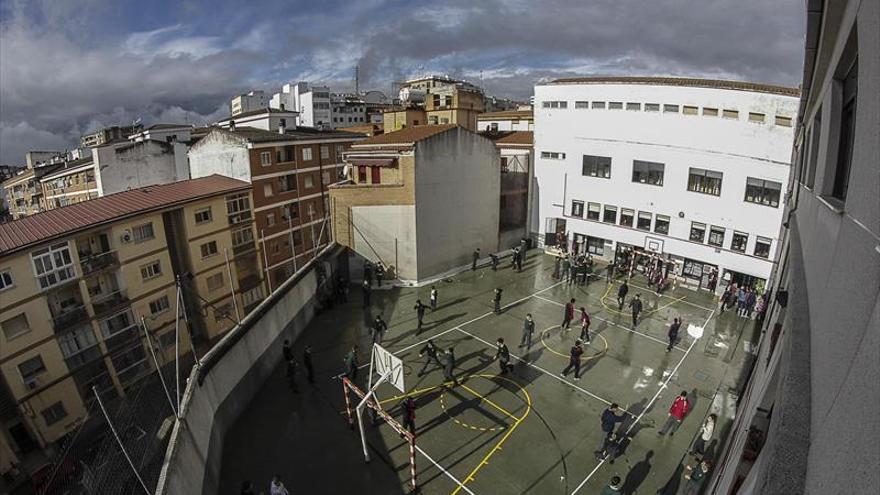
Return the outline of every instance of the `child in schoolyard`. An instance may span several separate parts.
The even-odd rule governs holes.
[[[680,395],[674,400],[669,410],[667,420],[658,432],[659,435],[664,435],[668,433],[672,437],[679,427],[683,420],[690,410],[691,406],[687,398],[687,391],[682,391]]]
[[[580,338],[581,340],[588,344],[590,343],[590,335],[589,330],[591,323],[591,319],[589,314],[586,310],[585,307],[581,307],[580,310],[581,329]]]
[[[697,495],[704,481],[707,477],[708,473],[711,468],[711,461],[707,460],[702,460],[698,465],[685,467],[685,478],[687,481],[683,495]]]
[[[706,418],[694,443],[691,453],[698,458],[702,458],[705,454],[705,449],[707,444],[712,438],[717,420],[717,415],[713,413]]]
[[[524,319],[522,337],[520,342],[519,347],[531,348],[533,333],[534,335],[535,324],[533,319],[531,313],[528,313]]]
[[[570,324],[574,317],[575,305],[576,300],[573,297],[569,302],[565,304],[564,309],[563,320],[560,326],[560,330],[567,330],[570,328]]]
[[[433,286],[431,287],[430,296],[430,304],[432,312],[436,311],[438,302],[438,294],[439,296],[437,289]]]
[[[494,359],[499,361],[501,375],[513,370],[513,365],[510,364],[510,352],[503,338],[498,338],[496,342],[496,354]]]
[[[574,380],[578,381],[580,377],[581,357],[584,352],[581,341],[576,339],[575,343],[570,350],[570,358],[569,363],[561,373],[562,378],[563,377],[567,376],[568,372],[574,369]]]
[[[622,493],[621,491],[622,485],[622,479],[618,476],[613,476],[610,481],[603,489],[600,495],[614,495]]]
[[[670,352],[677,342],[681,323],[680,319],[676,317],[673,322],[670,326],[667,333],[668,341],[668,345],[665,352]]]

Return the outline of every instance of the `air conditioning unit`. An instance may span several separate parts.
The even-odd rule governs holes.
[[[128,243],[132,241],[133,237],[132,233],[130,230],[126,229],[127,230],[124,230],[120,238],[121,242],[124,243]]]
[[[33,390],[37,388],[39,384],[37,378],[35,377],[31,377],[33,378],[26,379],[24,383],[26,387],[30,390]]]

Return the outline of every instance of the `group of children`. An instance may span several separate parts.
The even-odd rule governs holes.
[[[759,294],[757,290],[751,287],[747,287],[739,286],[735,283],[731,283],[722,295],[720,305],[720,312],[723,313],[726,309],[737,308],[737,314],[742,318],[752,318],[753,312],[758,320],[762,319],[767,306],[765,294]]]

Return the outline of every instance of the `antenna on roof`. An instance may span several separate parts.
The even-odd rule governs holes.
[[[359,67],[360,66],[356,65],[355,70],[355,93],[359,95]]]

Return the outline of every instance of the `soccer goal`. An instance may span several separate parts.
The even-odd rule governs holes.
[[[416,436],[410,432],[406,428],[383,409],[375,394],[376,389],[383,383],[390,382],[400,393],[405,393],[403,366],[402,360],[383,348],[378,344],[374,344],[371,352],[370,369],[368,377],[368,388],[366,392],[362,390],[346,377],[342,377],[347,417],[350,428],[354,429],[356,417],[361,439],[365,462],[370,462],[370,457],[366,442],[363,423],[363,410],[365,406],[375,412],[377,418],[381,418],[406,440],[409,446],[410,468],[410,485],[413,492],[417,490],[416,462]],[[357,405],[353,407],[350,394],[354,394],[358,400]],[[379,378],[374,384],[373,379],[373,373],[379,374]]]

